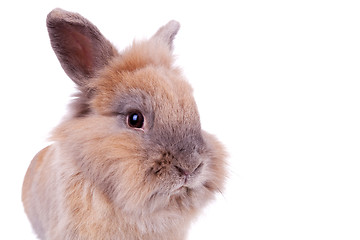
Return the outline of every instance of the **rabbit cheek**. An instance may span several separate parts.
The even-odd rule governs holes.
[[[154,165],[151,169],[151,171],[156,178],[160,180],[164,180],[169,170],[171,163],[169,160],[165,159],[166,160],[162,160],[156,161]]]
[[[227,167],[226,160],[227,154],[222,144],[218,141],[216,137],[203,131],[203,136],[207,146],[207,148],[204,153],[204,154],[208,160],[206,166],[206,171],[204,171],[204,178],[202,182],[203,187],[210,193],[219,192],[221,193],[224,187],[225,182],[227,174]]]

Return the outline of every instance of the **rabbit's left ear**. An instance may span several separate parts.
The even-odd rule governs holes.
[[[160,41],[168,45],[170,50],[174,49],[173,48],[173,41],[177,33],[180,28],[180,25],[178,21],[172,20],[165,25],[160,28],[155,34],[152,38],[152,39]]]

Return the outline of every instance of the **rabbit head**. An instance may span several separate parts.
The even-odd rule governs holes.
[[[129,215],[142,216],[166,213],[170,216],[181,216],[187,218],[197,212],[217,192],[222,190],[226,173],[225,168],[225,153],[221,144],[214,137],[201,129],[200,118],[191,88],[178,67],[174,66],[173,41],[180,27],[179,22],[171,21],[162,27],[148,40],[135,42],[131,46],[120,52],[108,41],[92,23],[78,14],[56,9],[48,15],[47,24],[52,46],[65,72],[77,85],[79,92],[71,106],[72,114],[56,128],[52,138],[66,159],[71,159],[80,173],[105,194],[114,207]]]

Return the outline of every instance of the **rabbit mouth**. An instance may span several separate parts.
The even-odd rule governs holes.
[[[191,191],[192,190],[191,188],[184,185],[182,186],[181,186],[177,188],[171,192],[171,195],[175,196],[176,195],[184,195],[182,194],[187,193]]]

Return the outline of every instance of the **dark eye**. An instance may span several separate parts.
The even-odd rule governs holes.
[[[142,112],[136,111],[132,111],[134,112],[130,112],[127,116],[127,124],[132,128],[142,128],[144,124],[144,116],[140,113]]]

